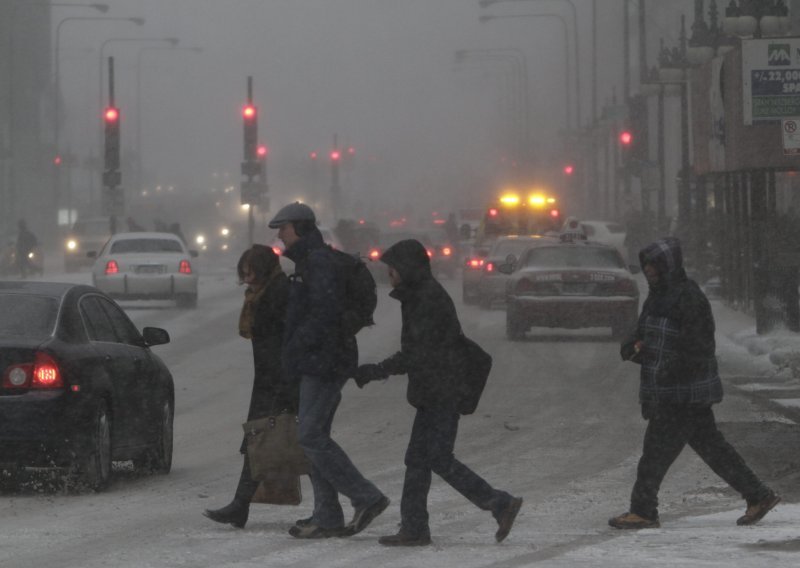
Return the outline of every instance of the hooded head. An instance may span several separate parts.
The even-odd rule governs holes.
[[[686,278],[686,274],[683,268],[681,247],[679,239],[672,237],[665,237],[654,242],[643,248],[639,253],[640,264],[643,270],[648,264],[654,267],[658,273],[659,277],[659,282],[666,286],[672,283]]]
[[[400,275],[404,284],[411,285],[425,278],[432,276],[429,257],[426,249],[420,242],[414,239],[408,239],[397,242],[386,250],[382,255],[380,260],[397,271]]]

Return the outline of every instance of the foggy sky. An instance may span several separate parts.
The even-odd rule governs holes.
[[[237,184],[242,132],[240,115],[247,75],[254,76],[255,103],[260,107],[260,137],[270,145],[270,166],[278,177],[282,166],[301,162],[310,151],[327,152],[334,133],[358,150],[356,180],[368,155],[378,164],[380,186],[368,190],[378,193],[409,194],[429,200],[436,193],[446,202],[477,178],[490,179],[509,139],[501,120],[503,70],[496,65],[454,65],[454,51],[461,49],[518,48],[525,53],[529,69],[532,130],[536,153],[545,158],[564,123],[563,38],[559,29],[547,20],[509,20],[478,23],[481,13],[499,14],[557,12],[571,19],[564,2],[507,2],[483,11],[476,0],[110,0],[109,16],[142,16],[148,20],[144,27],[120,23],[70,22],[61,32],[61,72],[67,119],[64,135],[74,154],[87,155],[97,143],[96,115],[98,47],[110,37],[179,37],[183,47],[201,47],[204,52],[153,50],[143,54],[141,70],[143,153],[146,169],[157,172],[159,181],[186,186],[208,185],[211,171],[228,170]],[[621,0],[599,0],[598,103],[601,107],[621,85]],[[104,55],[114,55],[117,69],[117,103],[123,110],[123,144],[131,145],[134,131],[136,52],[148,43],[110,43]],[[574,0],[579,10],[584,123],[590,119],[591,1]],[[691,11],[691,1],[679,1],[648,9],[651,46],[663,35],[673,44],[678,33],[678,10]],[[271,180],[274,193],[291,192],[278,178]],[[54,7],[53,26],[66,14]]]

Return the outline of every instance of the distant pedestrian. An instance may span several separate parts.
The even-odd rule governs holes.
[[[338,272],[333,250],[324,243],[311,207],[300,203],[292,203],[282,208],[269,223],[270,228],[278,229],[278,236],[285,245],[284,256],[295,262],[295,273],[291,276],[286,329],[283,351],[283,362],[289,376],[298,380],[300,384],[298,440],[311,464],[311,478],[315,503],[312,517],[298,521],[288,532],[296,538],[311,539],[352,535],[361,531],[388,506],[389,500],[378,488],[361,474],[344,451],[331,437],[331,428],[336,410],[341,400],[341,389],[356,368],[358,356],[355,336],[344,332],[342,322],[345,305],[345,275]],[[352,521],[345,527],[339,493],[348,497],[355,511]]]
[[[746,513],[737,520],[737,525],[751,525],[757,522],[780,501],[780,497],[760,480],[718,430],[711,405],[722,401],[723,392],[715,355],[715,323],[709,302],[697,284],[687,277],[683,268],[681,247],[677,238],[667,237],[643,248],[639,253],[639,260],[649,285],[649,294],[643,305],[635,335],[621,346],[621,358],[641,364],[639,397],[643,416],[648,422],[629,511],[609,520],[610,526],[621,529],[659,528],[658,491],[669,468],[688,443],[707,465],[747,501]]]
[[[25,220],[21,219],[18,222],[18,229],[15,254],[17,266],[21,278],[25,278],[34,270],[34,265],[32,257],[38,249],[39,243],[36,237],[28,228]]]
[[[498,524],[495,538],[499,543],[508,535],[522,504],[522,499],[496,489],[453,456],[459,418],[456,383],[461,379],[457,347],[462,332],[453,301],[431,272],[429,257],[424,246],[417,240],[403,240],[387,249],[380,260],[388,265],[389,280],[394,290],[389,295],[401,302],[402,327],[400,351],[380,363],[360,365],[355,374],[357,385],[362,388],[369,381],[386,378],[391,375],[408,374],[407,401],[417,409],[405,458],[406,469],[401,504],[401,524],[398,534],[380,537],[379,543],[388,546],[418,546],[431,544],[427,499],[434,472],[479,508],[491,512]]]
[[[127,226],[129,232],[144,232],[145,228],[138,224],[133,217],[129,216],[126,219]]]
[[[281,268],[278,257],[271,248],[261,245],[254,245],[242,254],[237,266],[237,271],[240,282],[246,284],[245,297],[239,320],[239,335],[251,341],[255,371],[247,421],[287,412],[296,413],[298,402],[298,391],[297,384],[287,380],[282,372],[281,353],[288,296],[288,280]],[[242,529],[248,520],[250,503],[260,483],[252,477],[244,439],[239,451],[244,455],[244,462],[233,500],[230,504],[215,510],[207,510],[202,514],[216,522],[229,524]]]

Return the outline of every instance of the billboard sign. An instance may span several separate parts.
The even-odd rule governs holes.
[[[760,122],[773,121],[800,116],[800,37],[780,37],[776,38],[742,40],[743,118],[746,125]]]

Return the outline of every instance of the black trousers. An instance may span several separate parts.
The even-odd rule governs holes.
[[[648,519],[658,518],[658,491],[667,472],[687,443],[713,471],[750,503],[759,501],[768,495],[769,490],[757,477],[734,448],[726,441],[722,433],[718,430],[711,406],[687,405],[660,405],[654,409],[645,434],[642,456],[638,464],[637,479],[632,492],[630,511]]]
[[[438,475],[471,502],[481,509],[491,511],[495,517],[507,507],[512,497],[508,493],[494,489],[483,479],[454,457],[453,453],[460,415],[453,411],[434,409],[418,409],[415,418],[405,458],[406,471],[401,501],[401,523],[403,530],[409,534],[419,536],[429,534],[429,517],[427,509],[427,499],[432,479],[432,472]]]
[[[258,487],[260,482],[252,479],[247,453],[245,451],[243,466],[239,481],[234,495],[235,500],[249,504]]]

